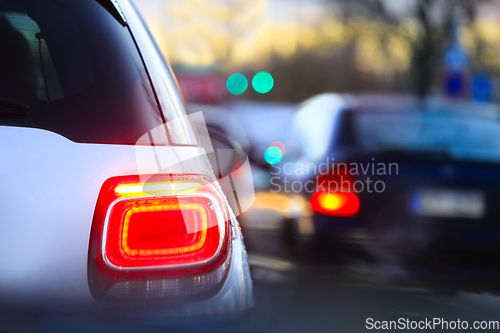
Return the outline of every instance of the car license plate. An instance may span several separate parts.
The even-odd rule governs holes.
[[[483,217],[486,209],[485,196],[483,192],[479,191],[452,190],[430,189],[422,189],[413,193],[410,200],[410,210],[417,215],[433,217],[454,218],[468,218],[479,219]]]

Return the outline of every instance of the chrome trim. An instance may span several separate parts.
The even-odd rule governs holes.
[[[119,4],[116,0],[110,0],[110,1],[113,5],[122,19],[125,24],[127,24],[127,19],[126,19],[124,14]]]

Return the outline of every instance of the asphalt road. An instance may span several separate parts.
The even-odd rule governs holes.
[[[496,286],[499,281],[496,276],[483,275],[479,272],[462,268],[461,274],[433,274],[429,269],[421,267],[404,267],[400,270],[384,267],[367,259],[363,254],[355,249],[333,248],[322,256],[294,259],[293,255],[288,251],[280,230],[247,229],[244,232],[251,263],[255,297],[255,308],[240,318],[231,322],[210,327],[213,332],[259,332],[365,332],[368,318],[379,321],[400,319],[414,321],[437,318],[449,321],[465,320],[471,327],[475,321],[500,321],[500,298]],[[464,276],[464,272],[468,273],[467,283],[456,276]],[[441,325],[437,331],[442,331]],[[477,290],[470,289],[475,286]],[[197,327],[190,331],[196,331]]]
[[[378,266],[355,251],[349,251],[342,248],[333,248],[324,257],[294,258],[293,252],[289,252],[279,229],[271,230],[243,228],[254,282],[254,308],[241,316],[232,320],[200,324],[170,325],[167,320],[161,325],[145,322],[132,322],[119,316],[110,316],[106,314],[62,312],[52,313],[0,312],[0,321],[5,323],[0,332],[206,332],[366,332],[368,318],[378,321],[402,320],[417,321],[438,318],[449,321],[465,320],[471,326],[474,321],[500,321],[500,298],[496,289],[487,287],[496,283],[495,277],[488,276],[474,281],[473,285],[484,285],[480,290],[472,291],[461,287],[453,276],[440,276],[429,279],[432,274],[408,274]],[[443,331],[440,326],[436,331]]]

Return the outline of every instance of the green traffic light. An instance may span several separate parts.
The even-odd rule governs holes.
[[[255,90],[259,93],[264,94],[268,92],[273,88],[274,84],[274,80],[271,74],[270,74],[266,72],[259,72],[253,77],[252,81],[252,85]]]
[[[227,88],[230,93],[235,95],[239,95],[245,92],[248,87],[248,82],[246,78],[243,74],[237,73],[235,73],[230,76],[227,80],[226,84]]]

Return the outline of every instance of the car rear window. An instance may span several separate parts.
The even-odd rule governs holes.
[[[407,112],[355,112],[354,131],[356,138],[362,146],[377,149],[437,150],[447,153],[456,158],[471,160],[483,160],[500,162],[500,122],[496,119],[464,114],[458,114],[451,112],[437,112],[416,110]]]
[[[0,101],[23,103],[29,106],[25,116],[14,115],[0,111],[0,125],[31,127],[49,130],[60,134],[75,142],[134,144],[144,133],[164,123],[162,115],[141,58],[130,32],[96,1],[88,0],[1,0],[0,8]],[[166,134],[164,141],[169,142]]]

